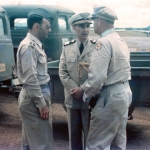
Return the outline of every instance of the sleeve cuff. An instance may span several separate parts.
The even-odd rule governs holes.
[[[84,93],[83,97],[83,101],[87,103],[89,103],[92,97],[93,96],[89,96]]]
[[[44,98],[39,100],[34,100],[35,104],[37,108],[42,108],[46,106],[46,102],[45,102]]]
[[[83,91],[85,91],[86,87],[85,84],[83,84],[80,86]]]

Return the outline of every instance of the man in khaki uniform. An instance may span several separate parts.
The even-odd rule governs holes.
[[[109,8],[104,6],[94,7],[94,13],[92,16],[94,23],[94,27],[95,33],[99,34],[100,38],[97,42],[95,47],[96,51],[93,52],[89,69],[88,78],[84,85],[85,85],[83,98],[86,103],[90,102],[91,97],[95,95],[99,92],[99,96],[100,95],[95,107],[92,109],[91,116],[89,132],[87,142],[86,150],[126,150],[126,127],[128,115],[128,109],[131,102],[132,93],[131,92],[128,81],[131,79],[130,63],[129,61],[130,57],[130,53],[126,44],[122,38],[115,32],[114,27],[114,21],[117,20],[117,16],[115,12]]]
[[[41,41],[45,39],[48,35],[51,30],[51,23],[53,18],[49,12],[43,9],[37,8],[39,9],[34,10],[29,13],[27,21],[28,25],[28,31],[27,35],[24,40],[20,44],[17,53],[17,73],[19,81],[23,86],[19,96],[19,109],[22,119],[22,150],[53,150],[53,142],[52,127],[49,108],[50,106],[50,90],[48,86],[48,81],[49,83],[50,78],[47,72],[47,58],[42,45]]]
[[[69,138],[69,149],[72,150],[85,150],[85,146],[89,127],[89,120],[90,116],[89,107],[87,104],[82,101],[78,100],[79,98],[70,93],[78,91],[79,93],[83,93],[84,86],[83,85],[88,76],[87,75],[89,70],[88,67],[90,62],[90,58],[94,49],[95,43],[97,43],[93,40],[90,40],[88,37],[91,20],[89,17],[90,14],[85,12],[86,13],[81,13],[73,15],[69,20],[69,24],[72,25],[73,30],[75,31],[77,35],[77,39],[69,42],[65,43],[60,59],[59,70],[59,74],[61,81],[64,86],[65,90],[65,105],[67,109],[68,118]]]

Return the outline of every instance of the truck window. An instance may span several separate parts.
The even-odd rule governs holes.
[[[4,27],[2,18],[0,18],[0,36],[3,35],[4,35]]]
[[[26,29],[27,27],[27,18],[16,18],[14,21],[14,29]]]
[[[60,31],[66,31],[67,29],[67,24],[65,16],[61,16],[58,18],[58,22]]]

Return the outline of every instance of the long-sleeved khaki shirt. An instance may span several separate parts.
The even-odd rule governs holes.
[[[65,104],[67,108],[76,109],[89,109],[89,106],[82,101],[76,99],[71,95],[70,94],[70,89],[77,88],[75,87],[80,87],[84,89],[82,86],[86,80],[88,76],[88,73],[79,63],[89,64],[90,62],[90,58],[94,49],[96,41],[90,40],[88,39],[87,41],[83,42],[84,46],[84,50],[83,50],[82,54],[80,54],[79,47],[80,43],[78,40],[67,44],[63,47],[63,50],[60,58],[59,69],[59,76],[61,81],[64,86],[65,94]],[[87,65],[84,66],[88,69],[89,66]]]
[[[96,51],[93,52],[89,69],[90,69],[90,73],[88,73],[88,78],[84,84],[84,92],[85,92],[83,97],[84,101],[89,101],[90,97],[95,96],[102,87],[112,85],[116,83],[127,81],[131,79],[131,75],[130,60],[129,62],[130,57],[130,53],[128,48],[126,44],[122,38],[113,30],[115,29],[109,29],[104,32],[101,36],[101,37],[96,44]]]
[[[47,72],[47,58],[45,53],[43,49],[42,51],[42,43],[34,36],[30,33],[27,33],[27,35],[25,39],[20,43],[17,53],[17,73],[19,82],[23,85],[24,85],[28,92],[28,96],[30,96],[34,101],[36,105],[36,107],[41,108],[47,105],[46,104],[46,103],[43,96],[40,85],[43,85],[48,83],[50,79],[50,78]]]

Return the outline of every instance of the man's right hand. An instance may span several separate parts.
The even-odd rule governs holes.
[[[42,108],[39,108],[40,113],[40,117],[45,120],[47,120],[49,117],[49,108],[46,106]]]
[[[70,94],[75,98],[79,100],[83,100],[83,94],[84,92],[82,88],[81,87],[77,87],[75,88],[74,88],[70,90]]]

